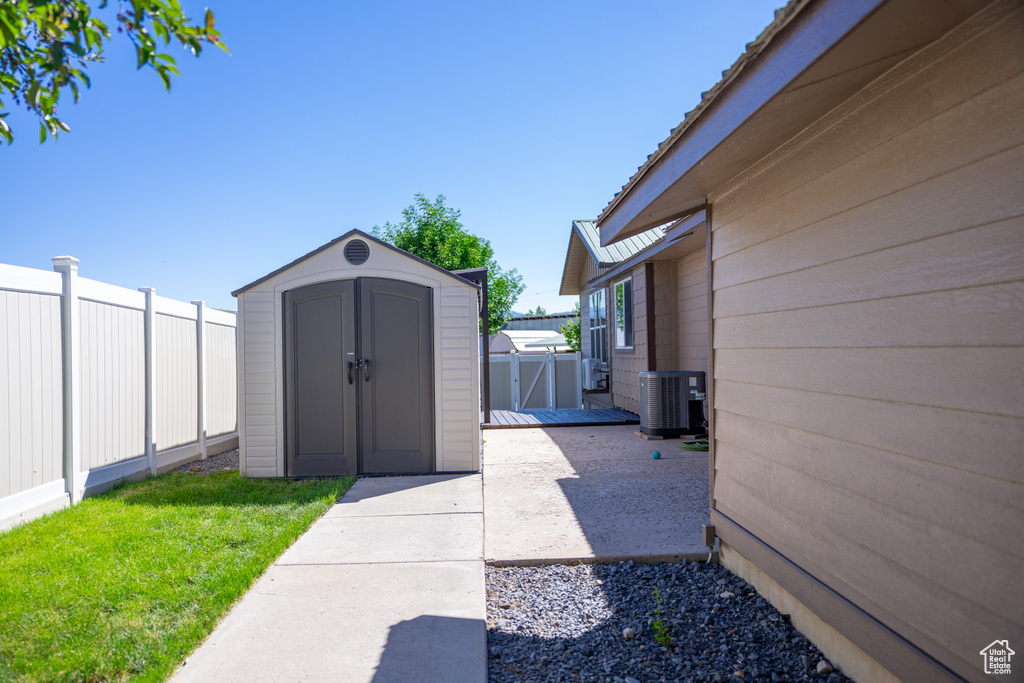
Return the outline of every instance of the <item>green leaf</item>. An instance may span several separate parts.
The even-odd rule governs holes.
[[[40,83],[37,81],[33,81],[30,86],[25,96],[26,102],[30,107],[38,109],[40,97]]]
[[[40,123],[40,143],[44,143],[46,139],[47,134],[47,130],[46,126],[42,123]]]
[[[206,8],[205,15],[205,27],[207,32],[213,31],[214,26],[214,13],[208,8]]]

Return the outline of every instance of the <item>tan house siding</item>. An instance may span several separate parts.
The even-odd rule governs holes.
[[[655,370],[676,370],[678,361],[679,336],[678,321],[678,303],[677,268],[675,262],[657,262],[652,264],[654,276],[655,352]]]
[[[589,298],[590,292],[586,290],[581,284],[580,290],[581,294],[579,298],[580,304],[580,334],[581,358],[589,358],[593,357],[591,350],[590,329],[590,319]]]
[[[1024,149],[1024,6],[1002,4],[1015,10],[997,21],[976,18],[896,67],[713,197],[715,465],[712,505],[811,574],[962,676],[979,678],[980,649],[997,638],[1024,643],[1024,591],[1017,589],[1024,552],[1024,462],[1020,445],[1024,432]],[[683,314],[685,264],[680,264],[680,318]]]
[[[678,350],[677,367],[672,369],[707,372],[708,368],[707,249],[702,248],[675,263],[677,290]]]
[[[638,414],[639,410],[638,396],[639,392],[638,373],[647,370],[646,305],[646,293],[644,267],[641,265],[632,269],[631,274],[633,295],[634,345],[632,351],[622,351],[614,349],[613,333],[612,304],[614,297],[614,284],[621,281],[626,276],[613,278],[608,285],[609,337],[613,355],[612,384],[612,397],[614,406]]]

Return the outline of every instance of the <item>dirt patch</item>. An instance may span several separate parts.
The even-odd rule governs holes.
[[[237,448],[211,456],[210,455],[205,461],[201,460],[192,461],[169,471],[196,474],[209,474],[213,472],[217,472],[233,470],[238,470],[239,462],[239,451]]]

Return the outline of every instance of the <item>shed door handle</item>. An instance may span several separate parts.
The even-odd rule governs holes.
[[[370,380],[369,368],[370,364],[370,359],[361,359],[362,366],[364,370],[364,381],[369,382]]]
[[[353,378],[352,371],[354,363],[351,361],[347,361],[347,376],[349,384],[353,384]]]

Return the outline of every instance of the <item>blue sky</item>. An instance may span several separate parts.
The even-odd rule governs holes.
[[[307,3],[287,4],[208,0],[232,55],[209,47],[198,60],[174,48],[182,74],[167,94],[153,71],[136,72],[130,43],[116,33],[103,63],[90,68],[93,85],[77,104],[63,104],[59,115],[73,130],[40,146],[36,119],[16,109],[8,119],[17,137],[13,146],[0,148],[0,262],[48,270],[53,255],[76,255],[83,276],[131,288],[153,286],[160,295],[234,310],[233,291],[349,230],[397,221],[415,193],[446,195],[448,205],[460,209],[467,230],[490,240],[502,267],[519,269],[528,287],[515,308],[522,312],[541,304],[551,312],[571,309],[573,298],[556,296],[573,218],[595,218],[638,167],[769,22],[781,0],[733,2]],[[182,2],[191,16],[200,17],[205,4]]]

